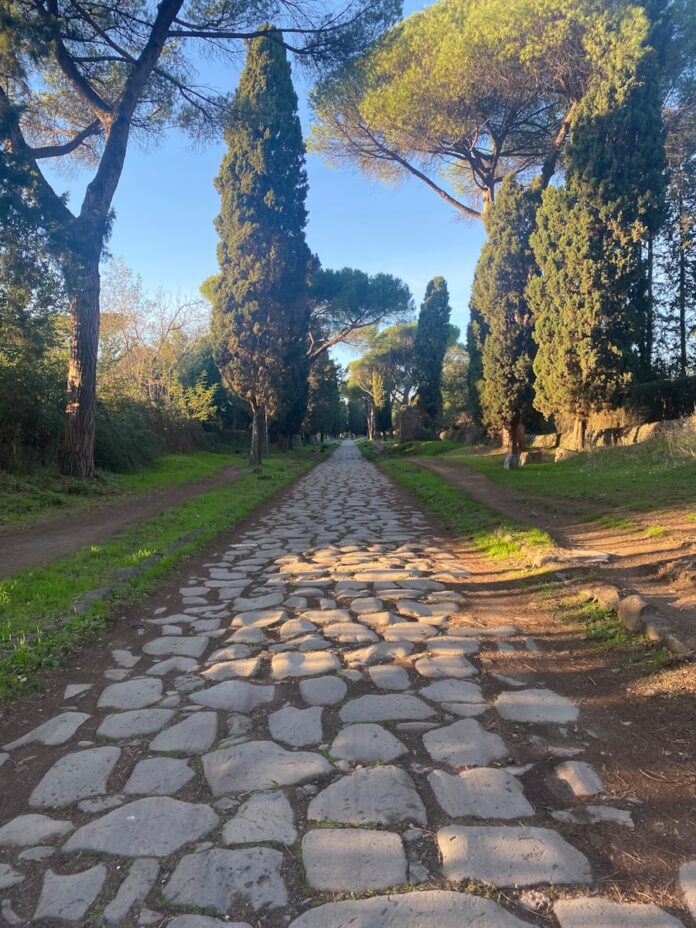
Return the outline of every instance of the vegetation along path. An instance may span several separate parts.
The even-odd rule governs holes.
[[[46,565],[72,554],[84,547],[101,543],[118,532],[140,523],[201,494],[226,486],[238,478],[243,469],[233,464],[211,477],[177,486],[160,487],[127,499],[122,498],[112,504],[102,505],[94,509],[78,509],[35,524],[11,526],[0,532],[0,579],[28,568]]]
[[[6,923],[214,928],[232,922],[240,928],[462,928],[521,928],[525,926],[667,928],[696,925],[696,839],[692,745],[681,742],[678,704],[666,720],[644,715],[659,712],[660,699],[628,701],[622,675],[609,673],[601,656],[549,621],[542,606],[505,565],[487,559],[446,531],[348,442],[217,551],[191,563],[172,589],[148,598],[111,629],[108,643],[91,646],[55,675],[51,692],[21,700],[5,714],[0,772],[2,917]]]

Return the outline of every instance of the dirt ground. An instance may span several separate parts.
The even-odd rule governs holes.
[[[80,548],[105,541],[116,533],[159,515],[164,511],[199,495],[224,486],[236,480],[242,470],[238,465],[232,465],[213,477],[180,486],[162,488],[110,502],[95,508],[76,510],[68,513],[58,512],[51,518],[35,524],[0,528],[0,578],[28,568],[43,566],[75,553]]]
[[[625,590],[639,593],[655,605],[668,620],[678,638],[692,649],[696,649],[696,582],[674,581],[673,567],[696,557],[696,523],[688,520],[687,510],[662,510],[658,513],[630,513],[630,518],[638,527],[636,531],[606,527],[595,521],[587,521],[588,514],[619,515],[607,502],[602,503],[600,486],[597,501],[582,501],[535,497],[491,482],[483,475],[459,463],[429,458],[412,461],[443,477],[481,503],[512,520],[543,529],[551,535],[561,548],[590,550],[611,555],[607,565],[592,565],[592,577],[612,583]],[[658,537],[647,537],[644,531],[657,522],[666,530]],[[577,576],[588,571],[575,571]]]

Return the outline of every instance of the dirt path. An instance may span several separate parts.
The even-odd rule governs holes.
[[[165,510],[214,489],[233,483],[242,471],[238,465],[232,465],[213,477],[179,486],[164,488],[141,494],[128,496],[95,508],[75,510],[35,524],[12,526],[0,531],[0,578],[31,567],[44,566],[68,556],[85,546],[99,544],[119,532],[161,514]]]
[[[112,624],[106,640],[80,649],[53,675],[50,689],[1,711],[0,812],[1,916],[8,925],[164,925],[185,928],[241,923],[247,928],[459,928],[474,924],[489,928],[695,928],[680,881],[680,867],[696,858],[696,793],[692,667],[652,673],[641,652],[624,662],[583,642],[579,631],[554,622],[548,598],[514,573],[453,539],[420,505],[347,445],[231,536],[223,538]]]
[[[637,592],[653,603],[668,618],[678,637],[689,647],[696,648],[696,585],[692,583],[676,584],[671,577],[670,566],[696,557],[696,525],[687,519],[685,512],[673,510],[644,515],[633,513],[628,514],[638,527],[635,531],[603,527],[598,521],[587,521],[587,513],[611,515],[616,514],[609,503],[585,502],[533,497],[510,488],[494,484],[486,477],[461,463],[422,458],[412,462],[443,477],[482,504],[514,521],[546,530],[562,548],[607,553],[611,559],[607,565],[592,565],[592,573],[624,589]],[[657,520],[665,533],[658,537],[650,537],[644,533]]]

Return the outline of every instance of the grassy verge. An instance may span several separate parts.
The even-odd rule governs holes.
[[[88,481],[65,477],[54,471],[39,470],[18,474],[0,473],[0,526],[36,521],[53,511],[88,507],[109,498],[194,483],[215,476],[229,465],[246,462],[236,448],[225,447],[215,451],[204,450],[183,454],[172,454],[161,457],[151,465],[134,473],[122,474],[100,471],[95,480]]]
[[[34,685],[41,670],[59,665],[62,654],[80,640],[96,633],[105,627],[113,600],[109,592],[91,602],[84,612],[62,621],[80,596],[90,591],[108,588],[122,577],[117,596],[121,599],[135,599],[149,589],[155,580],[186,556],[194,552],[237,523],[280,489],[311,467],[321,457],[305,452],[292,453],[266,461],[261,472],[246,470],[237,482],[201,495],[115,536],[101,545],[83,549],[74,555],[46,567],[26,570],[0,581],[0,699]],[[132,572],[127,568],[137,568],[137,576],[125,576]]]
[[[498,559],[523,556],[527,548],[550,547],[554,543],[548,534],[538,529],[526,528],[505,519],[467,496],[443,478],[408,461],[391,456],[380,459],[380,465],[388,474],[413,493],[447,524],[473,543],[476,548],[487,556]]]

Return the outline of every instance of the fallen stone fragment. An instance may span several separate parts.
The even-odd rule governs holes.
[[[5,750],[10,751],[30,743],[38,743],[48,746],[54,746],[63,744],[69,740],[84,722],[89,719],[89,715],[81,712],[67,711],[43,723],[26,734],[4,746]]]
[[[583,897],[575,899],[558,901],[554,906],[554,912],[562,928],[619,928],[684,928],[683,924],[656,905],[646,904],[619,903],[595,897]]]
[[[120,683],[115,683],[107,687],[102,691],[97,704],[99,708],[108,708],[124,710],[132,710],[144,708],[158,702],[162,697],[162,684],[160,680],[149,677],[139,677]]]
[[[386,729],[377,724],[365,723],[367,724],[352,724],[343,728],[334,740],[329,753],[334,757],[354,762],[361,762],[368,763],[377,761],[390,762],[408,753],[407,747]]]
[[[157,879],[159,872],[159,861],[149,858],[141,858],[135,860],[131,866],[127,876],[120,886],[115,897],[104,909],[103,918],[106,924],[119,925],[125,920],[133,906],[145,899]]]
[[[22,873],[14,869],[9,865],[4,863],[0,863],[0,891],[7,889],[24,881],[25,877]]]
[[[167,655],[197,658],[205,651],[209,643],[209,639],[204,636],[163,636],[145,644],[143,648],[144,653],[154,656],[163,656]]]
[[[479,880],[500,886],[533,886],[539,884],[568,884],[589,883],[592,878],[589,863],[583,855],[569,844],[556,832],[548,829],[522,826],[452,826],[439,830],[437,839],[442,859],[445,878],[452,881]]]
[[[148,797],[131,802],[85,825],[76,831],[64,846],[65,852],[90,851],[127,857],[143,856],[148,857],[166,857],[212,830],[218,824],[218,816],[208,805],[183,802],[169,797]]]
[[[361,829],[327,829],[314,830],[306,833],[302,841],[302,857],[307,881],[312,888],[320,891],[362,893],[400,885],[406,881],[407,873],[406,857],[400,837],[390,832]]]
[[[177,752],[188,754],[200,754],[208,751],[216,739],[218,727],[218,721],[216,712],[202,711],[192,715],[173,726],[159,733],[150,744],[150,751]]]
[[[455,817],[471,817],[485,819],[517,819],[534,815],[534,810],[525,797],[522,787],[514,775],[502,769],[481,767],[452,775],[440,770],[434,770],[427,778],[439,804],[448,816]]]
[[[214,797],[296,784],[305,780],[320,777],[333,771],[332,766],[323,756],[312,752],[288,751],[272,741],[251,741],[230,748],[212,752],[202,757],[204,773]]]
[[[83,872],[62,876],[49,869],[45,876],[40,896],[34,916],[34,922],[48,921],[75,922],[84,917],[99,894],[105,881],[107,873],[106,866],[97,865]]]
[[[401,768],[386,765],[372,768],[361,768],[329,785],[310,802],[307,819],[314,821],[325,821],[359,825],[379,823],[386,825],[403,822],[413,822],[426,825],[426,811],[410,776]]]
[[[105,792],[107,781],[122,751],[116,747],[99,747],[64,755],[50,768],[32,792],[29,801],[29,805],[36,808],[52,808],[68,805],[86,797],[95,796]]]
[[[222,915],[234,915],[235,910],[250,908],[255,912],[265,908],[273,909],[285,906],[287,901],[286,889],[281,874],[283,855],[279,851],[263,847],[236,850],[214,849],[187,855],[179,862],[163,891],[165,899],[172,904],[183,907],[206,909]]]
[[[696,860],[692,860],[682,865],[679,872],[679,882],[686,901],[687,906],[693,918],[696,918]]]
[[[577,706],[565,697],[546,689],[530,689],[502,693],[498,698],[495,704],[496,709],[503,719],[528,723],[556,723],[561,724],[576,721],[579,714]]]
[[[86,683],[81,684],[69,684],[65,687],[63,699],[67,701],[81,695],[85,692],[92,688],[92,684]]]
[[[23,861],[41,861],[47,859],[55,854],[56,849],[50,846],[40,846],[30,847],[18,854],[18,860]]]
[[[325,676],[312,679],[302,680],[299,685],[301,697],[310,706],[327,706],[336,704],[345,698],[347,691],[347,685],[340,677],[332,676]]]
[[[0,828],[0,846],[27,846],[40,844],[55,837],[61,837],[74,829],[70,821],[52,819],[42,814],[31,813],[17,816]]]
[[[255,684],[244,681],[233,680],[221,683],[190,696],[191,701],[196,704],[216,709],[224,709],[243,713],[250,712],[260,706],[273,701],[275,689],[273,685],[265,685]]]
[[[161,708],[135,710],[108,715],[97,730],[97,735],[114,740],[148,734],[153,734],[165,726],[175,715],[174,710]]]
[[[579,761],[568,761],[558,766],[555,771],[556,777],[567,784],[574,796],[581,797],[595,795],[603,792],[603,784],[599,776],[589,763]]]
[[[508,751],[503,741],[497,734],[486,731],[475,719],[463,719],[448,726],[427,732],[423,737],[423,743],[433,760],[455,767],[487,766],[493,761],[506,758]]]
[[[239,809],[236,815],[225,824],[222,835],[225,844],[247,844],[269,842],[292,845],[297,838],[297,831],[294,824],[294,817],[289,801],[281,791],[255,793]]]
[[[300,747],[319,744],[323,741],[322,720],[322,707],[315,707],[304,709],[299,709],[292,707],[285,707],[271,714],[268,719],[270,733],[272,738],[295,747]]]
[[[444,891],[423,891],[386,896],[375,896],[366,899],[335,902],[311,908],[292,922],[289,928],[426,928],[461,928],[474,925],[478,928],[529,928],[528,924],[520,920],[493,901],[464,893]]]
[[[175,793],[179,790],[194,777],[194,773],[185,760],[170,758],[151,758],[140,761],[135,767],[124,788],[124,792],[133,795],[165,795]]]
[[[420,720],[427,719],[435,714],[433,709],[421,700],[414,696],[401,694],[388,694],[386,695],[366,695],[348,702],[339,710],[339,717],[343,722]]]

